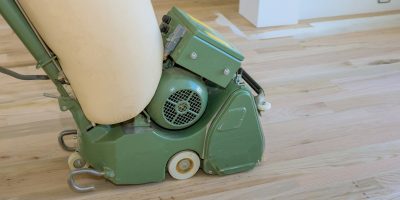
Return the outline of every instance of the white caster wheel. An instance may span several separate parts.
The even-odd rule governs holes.
[[[171,158],[168,163],[168,171],[171,176],[176,179],[181,180],[187,179],[190,178],[196,174],[200,167],[200,160],[197,154],[191,151],[183,151],[176,154],[172,157]]]
[[[71,171],[72,170],[86,168],[90,167],[89,166],[87,162],[82,158],[78,152],[73,152],[68,158],[68,165]]]

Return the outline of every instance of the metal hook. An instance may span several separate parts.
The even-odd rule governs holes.
[[[71,171],[68,176],[68,184],[72,190],[76,191],[77,192],[87,192],[95,190],[95,186],[92,185],[88,186],[82,186],[76,183],[75,180],[75,176],[86,174],[99,177],[103,177],[105,174],[104,172],[100,172],[92,169],[77,169],[72,171]]]
[[[61,132],[58,137],[58,141],[60,145],[65,151],[73,152],[77,149],[75,147],[71,147],[66,145],[64,139],[65,136],[70,135],[77,135],[77,130],[65,130]]]

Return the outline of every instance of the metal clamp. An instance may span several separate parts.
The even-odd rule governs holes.
[[[57,56],[53,56],[49,59],[44,61],[39,61],[41,62],[37,63],[36,67],[37,69],[42,68],[49,64],[53,62],[57,59]]]
[[[78,169],[71,171],[68,176],[68,184],[72,190],[76,191],[77,192],[87,192],[92,191],[96,189],[94,185],[84,186],[82,186],[78,184],[75,182],[75,178],[76,176],[85,174],[99,177],[103,177],[105,174],[104,172],[100,172],[92,169]]]
[[[164,60],[174,51],[176,47],[183,37],[185,35],[186,31],[185,27],[184,27],[181,25],[177,25],[173,33],[172,32],[166,40],[167,41],[165,45],[164,52]]]
[[[146,122],[149,123],[151,122],[151,118],[149,114],[144,110],[142,111],[146,118]]]
[[[64,150],[69,152],[73,152],[77,149],[75,147],[71,147],[66,145],[64,139],[65,136],[72,135],[77,135],[77,130],[65,130],[61,132],[60,133],[58,137],[58,140],[59,144],[63,150],[64,148]]]

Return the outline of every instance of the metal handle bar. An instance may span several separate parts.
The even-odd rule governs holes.
[[[75,169],[69,173],[68,180],[68,184],[72,190],[76,191],[77,192],[87,192],[95,190],[95,186],[93,185],[86,186],[82,186],[78,184],[75,182],[75,178],[76,176],[85,174],[99,177],[103,177],[105,174],[104,172],[100,172],[92,169]]]

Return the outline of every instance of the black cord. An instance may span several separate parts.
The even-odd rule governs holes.
[[[49,77],[46,75],[25,75],[17,73],[4,67],[1,67],[0,65],[0,73],[4,73],[4,74],[8,75],[17,79],[24,80],[49,80]]]

